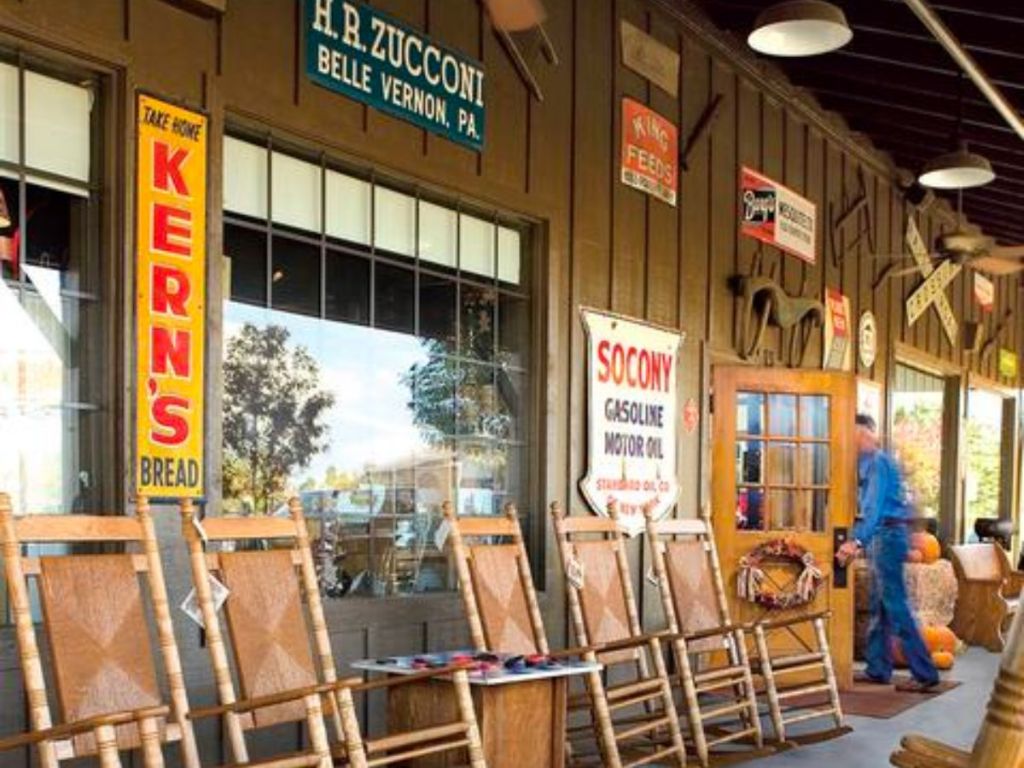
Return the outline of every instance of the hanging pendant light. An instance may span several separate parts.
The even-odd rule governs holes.
[[[989,160],[981,155],[969,151],[966,142],[961,141],[957,149],[933,159],[924,166],[918,180],[921,185],[938,189],[961,189],[981,186],[989,183],[995,179],[995,174]]]
[[[760,53],[774,56],[787,57],[813,56],[830,52],[843,47],[852,39],[853,34],[841,9],[825,0],[788,0],[768,7],[758,15],[754,27],[747,40],[749,46]]]

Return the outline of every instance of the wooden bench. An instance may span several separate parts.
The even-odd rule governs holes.
[[[1017,610],[1024,578],[1024,573],[1014,570],[1005,551],[996,543],[961,544],[951,547],[951,556],[958,582],[958,597],[951,629],[968,644],[981,645],[994,652],[1001,652],[1005,645],[1005,628]]]

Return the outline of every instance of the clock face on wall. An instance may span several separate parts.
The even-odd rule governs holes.
[[[860,361],[864,367],[870,368],[876,359],[877,349],[877,328],[875,318],[872,312],[866,311],[860,317],[858,332],[858,346]]]

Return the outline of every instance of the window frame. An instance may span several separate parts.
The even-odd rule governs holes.
[[[368,260],[369,268],[369,319],[361,325],[377,328],[376,264],[391,265],[410,271],[414,276],[413,328],[407,332],[420,339],[420,276],[440,277],[455,283],[455,343],[460,344],[462,329],[462,287],[473,286],[494,291],[494,315],[500,327],[501,298],[506,296],[528,301],[529,331],[522,360],[517,364],[503,361],[499,333],[494,333],[492,356],[486,364],[496,373],[503,369],[526,378],[526,398],[521,413],[527,434],[512,438],[489,438],[496,448],[513,445],[521,448],[527,476],[520,496],[505,499],[517,504],[539,590],[544,587],[546,558],[545,510],[540,498],[545,481],[544,453],[537,448],[546,430],[546,416],[543,406],[543,362],[547,351],[541,254],[546,231],[542,222],[528,216],[472,200],[434,184],[380,170],[345,155],[295,139],[272,129],[255,127],[226,114],[220,138],[222,147],[228,138],[259,146],[266,154],[266,184],[265,217],[257,218],[221,207],[211,222],[220,224],[219,239],[229,224],[262,234],[266,245],[266,294],[264,303],[246,302],[273,310],[273,239],[281,236],[320,248],[320,290],[318,314],[310,316],[325,322],[355,322],[326,316],[326,263],[331,252]],[[316,165],[319,170],[319,233],[302,232],[273,218],[273,158],[275,151]],[[327,172],[336,172],[369,184],[368,244],[352,243],[327,234]],[[407,256],[376,248],[376,188],[383,188],[412,197],[415,211],[414,254]],[[419,222],[422,202],[449,208],[455,215],[454,268],[448,268],[428,259],[422,259]],[[493,227],[493,276],[488,278],[462,269],[460,255],[461,219],[465,214],[483,219]],[[501,280],[500,258],[502,228],[514,230],[520,237],[519,257],[520,283],[516,286]],[[456,592],[451,588],[443,592],[377,597],[346,596],[341,602],[453,596]],[[222,274],[224,302],[215,302],[221,314],[232,293],[230,283],[224,281],[224,260],[217,260]],[[457,350],[446,355],[461,365],[482,362]],[[211,385],[221,390],[210,400],[220,409],[223,395],[220,375]],[[222,464],[223,444],[221,439],[211,471],[218,472]],[[211,353],[223,358],[225,338],[221,336],[218,349],[211,344]],[[452,439],[456,442],[475,436],[459,434],[457,424]],[[226,171],[222,153],[220,169],[222,176]]]

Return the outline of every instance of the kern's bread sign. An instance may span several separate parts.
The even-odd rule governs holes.
[[[610,501],[618,502],[620,526],[632,536],[644,528],[643,506],[653,501],[655,517],[664,516],[675,503],[679,492],[676,464],[676,449],[679,420],[677,370],[681,333],[617,316],[583,309],[582,317],[588,340],[588,470],[580,485],[581,491],[595,514],[606,515]]]
[[[741,229],[742,233],[784,250],[812,264],[816,262],[816,205],[782,185],[744,166],[741,173]]]
[[[203,494],[203,415],[207,146],[208,121],[204,115],[140,94],[137,107],[136,262],[136,460],[135,483],[137,492],[154,496],[198,496]]]

